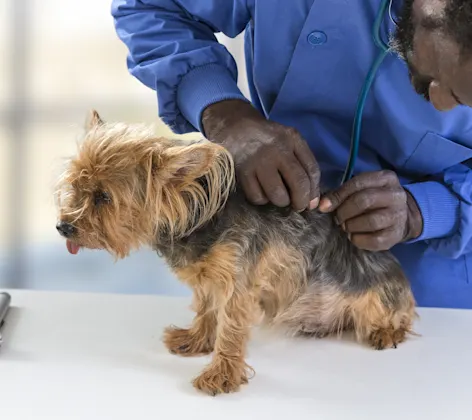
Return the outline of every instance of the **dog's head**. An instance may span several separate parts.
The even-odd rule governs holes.
[[[121,123],[105,123],[97,112],[93,110],[87,124],[85,137],[79,146],[77,155],[68,161],[66,168],[59,181],[56,193],[58,212],[57,230],[66,239],[69,252],[75,255],[81,248],[106,250],[118,258],[122,258],[142,245],[152,245],[160,233],[175,237],[186,234],[211,218],[222,206],[231,190],[233,179],[233,165],[228,153],[221,147],[206,141],[191,142],[158,137],[148,128],[141,125],[129,125]]]

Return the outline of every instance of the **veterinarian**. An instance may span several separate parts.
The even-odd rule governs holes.
[[[112,11],[118,35],[129,50],[128,66],[132,75],[157,92],[160,117],[177,133],[200,131],[211,141],[223,144],[232,152],[237,166],[237,174],[249,201],[260,205],[271,202],[278,206],[292,205],[296,210],[332,211],[357,247],[373,250],[391,249],[401,263],[411,282],[418,305],[472,309],[472,109],[472,2],[465,0],[392,0],[379,17],[380,0],[112,0]],[[246,63],[251,97],[249,102],[238,89],[236,64],[233,58],[214,36],[217,31],[233,38],[245,30]],[[340,186],[350,154],[354,121],[359,110],[360,93],[369,77],[374,77],[362,114],[362,127],[353,176]],[[374,38],[387,42],[395,35],[395,49],[384,56],[374,75],[370,73],[382,52]],[[333,191],[320,200],[320,173],[322,184]]]

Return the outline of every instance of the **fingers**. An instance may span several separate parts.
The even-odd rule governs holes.
[[[296,157],[305,170],[310,182],[310,196],[309,194],[310,201],[317,199],[319,199],[320,191],[319,187],[320,179],[320,171],[319,166],[313,154],[308,145],[305,141],[298,141],[296,145],[294,152]]]
[[[389,249],[394,245],[401,241],[405,234],[406,218],[406,194],[402,188],[387,188],[385,189],[369,189],[355,193],[348,197],[338,208],[336,212],[336,219],[348,236],[351,242],[358,248],[373,251],[381,251]]]
[[[394,209],[398,208],[405,204],[406,200],[406,196],[403,189],[392,189],[370,189],[354,193],[339,205],[336,212],[336,217],[339,224],[342,224],[348,220],[377,209],[389,208]]]
[[[293,208],[300,211],[306,209],[309,205],[310,182],[307,175],[304,170],[294,158],[281,160],[278,165],[259,165],[256,171],[247,173],[240,175],[240,181],[244,191],[249,201],[254,204],[259,205],[265,204],[270,201],[275,205],[281,207],[285,207],[291,204]]]
[[[291,205],[296,211],[302,211],[308,208],[316,208],[319,202],[320,188],[319,189],[320,171],[315,158],[308,145],[295,129],[270,122],[265,122],[259,130],[252,130],[252,136],[248,137],[243,136],[231,137],[229,143],[229,149],[233,156],[237,167],[238,178],[249,201],[255,204],[264,204],[270,202],[279,207],[285,207]]]
[[[381,209],[370,213],[363,214],[357,217],[351,218],[344,223],[344,230],[352,235],[356,233],[370,233],[377,232],[388,229],[397,225],[397,221],[399,213],[391,209]]]
[[[272,203],[280,207],[284,207],[290,205],[297,211],[302,211],[310,207],[310,200],[318,198],[315,194],[319,187],[314,183],[316,175],[311,183],[311,181],[305,169],[294,155],[287,155],[280,157],[272,157],[265,160],[271,164],[257,166],[257,177],[263,193]]]
[[[352,234],[350,238],[351,242],[358,248],[374,252],[383,251],[387,251],[398,242],[394,233],[391,229],[385,229],[387,230],[380,231],[373,234]]]
[[[330,212],[335,210],[352,195],[358,192],[368,189],[374,189],[390,187],[395,187],[399,185],[398,179],[394,172],[388,171],[377,171],[373,172],[363,173],[355,177],[348,181],[338,189],[326,195],[321,201],[319,208],[321,212]]]
[[[260,184],[264,194],[270,201],[277,206],[282,207],[289,206],[291,201],[289,193],[280,175],[276,166],[270,166],[268,167],[264,165],[263,167],[259,167],[257,171],[257,178]]]
[[[248,174],[240,174],[240,183],[248,201],[256,205],[262,205],[267,204],[269,200],[263,191],[255,172],[252,172]]]
[[[406,204],[407,200],[406,192],[401,186],[396,175],[388,170],[362,174],[345,183],[342,187],[324,197],[319,205],[320,211],[334,211],[338,223],[347,234],[352,244],[361,249],[372,251],[382,251],[387,250],[404,239],[407,220]]]
[[[350,219],[342,224],[343,229],[347,234],[352,244],[361,249],[372,251],[382,251],[387,250],[401,241],[405,234],[406,212],[400,206],[395,208],[387,208],[375,210]]]
[[[306,209],[309,207],[311,196],[310,197],[311,185],[308,175],[294,155],[292,158],[287,157],[281,161],[279,166],[281,174],[290,192],[290,201],[294,210],[301,211]]]

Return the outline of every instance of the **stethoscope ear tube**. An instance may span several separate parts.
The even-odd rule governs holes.
[[[392,0],[383,0],[378,12],[373,28],[373,39],[375,44],[381,51],[376,58],[370,69],[362,87],[362,89],[358,99],[351,135],[351,144],[349,158],[341,183],[341,186],[352,177],[358,153],[362,122],[362,117],[368,94],[372,85],[378,70],[383,61],[390,51],[388,45],[381,39],[380,32],[381,24],[388,7],[391,7]]]
[[[368,94],[374,80],[377,71],[386,56],[390,52],[388,51],[383,51],[379,54],[370,70],[362,88],[361,93],[359,96],[351,137],[351,146],[349,158],[344,175],[341,182],[341,186],[352,177],[358,153],[362,121],[362,116]]]

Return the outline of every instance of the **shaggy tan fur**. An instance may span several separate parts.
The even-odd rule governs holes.
[[[249,205],[238,188],[232,158],[224,148],[206,141],[190,142],[157,137],[144,126],[104,123],[97,113],[93,112],[82,144],[59,181],[57,193],[59,216],[58,229],[67,239],[70,249],[85,248],[106,250],[120,259],[142,246],[150,246],[163,256],[178,278],[193,289],[194,320],[188,328],[170,327],[165,331],[164,342],[172,353],[185,356],[213,353],[213,360],[193,382],[195,387],[211,395],[238,390],[254,372],[245,362],[246,345],[253,325],[260,322],[273,327],[284,328],[289,334],[321,337],[353,329],[358,340],[367,342],[376,349],[395,347],[411,332],[415,311],[415,303],[408,283],[397,261],[388,253],[371,253],[356,249],[329,216],[314,212],[299,213],[270,206],[258,207]]]

